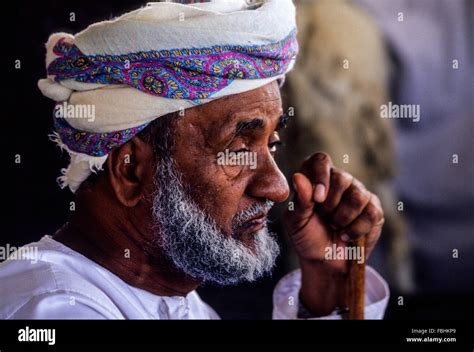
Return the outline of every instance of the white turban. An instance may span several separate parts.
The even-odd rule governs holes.
[[[125,14],[113,20],[96,23],[75,35],[56,33],[51,35],[46,45],[47,78],[39,81],[38,86],[43,94],[57,102],[53,140],[70,153],[71,161],[58,180],[62,188],[68,186],[74,192],[90,173],[101,168],[111,150],[127,141],[157,117],[205,103],[221,97],[252,90],[280,78],[292,68],[297,51],[294,5],[291,0],[266,0],[259,6],[248,7],[246,0],[216,0],[211,2],[184,5],[170,2],[150,3],[145,7]]]

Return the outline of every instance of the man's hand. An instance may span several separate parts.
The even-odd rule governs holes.
[[[304,304],[316,315],[327,315],[337,307],[345,305],[344,298],[344,291],[347,279],[347,265],[346,260],[329,260],[325,258],[327,248],[351,246],[352,241],[365,236],[365,260],[373,249],[381,233],[384,220],[382,208],[378,197],[367,190],[363,184],[346,172],[334,168],[330,158],[326,153],[319,152],[314,154],[304,162],[299,172],[293,175],[293,184],[295,189],[294,210],[287,210],[286,216],[286,226],[300,260],[302,275],[302,284],[300,296]]]

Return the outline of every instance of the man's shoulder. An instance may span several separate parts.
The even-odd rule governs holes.
[[[48,312],[52,312],[51,307],[59,306],[63,318],[66,308],[77,316],[77,310],[86,307],[94,307],[97,311],[106,306],[110,306],[110,300],[97,283],[90,276],[91,269],[94,270],[93,265],[79,255],[75,255],[50,238],[43,238],[38,242],[32,243],[20,248],[6,261],[0,264],[0,295],[2,299],[0,303],[0,319],[19,318],[41,318],[39,311],[43,308],[48,308]],[[54,316],[48,316],[42,318],[54,318]]]

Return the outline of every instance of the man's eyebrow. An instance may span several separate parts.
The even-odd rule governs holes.
[[[276,131],[278,131],[287,127],[288,119],[289,119],[289,115],[285,114],[281,115],[277,126]]]
[[[249,120],[239,121],[236,126],[235,131],[235,136],[240,135],[250,130],[260,129],[263,128],[264,124],[263,120],[259,118],[254,118],[256,119]]]
[[[264,123],[263,119],[259,118],[254,118],[254,119],[239,121],[236,125],[234,135],[234,137],[241,135],[249,131],[260,129],[264,128]],[[275,132],[280,130],[286,128],[287,122],[289,118],[288,114],[284,114],[280,116]]]

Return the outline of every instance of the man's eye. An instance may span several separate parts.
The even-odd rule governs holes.
[[[270,152],[273,153],[277,152],[277,150],[284,144],[280,141],[276,141],[269,144],[269,146]]]

